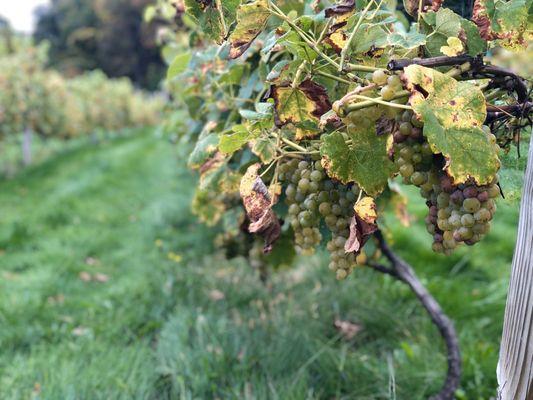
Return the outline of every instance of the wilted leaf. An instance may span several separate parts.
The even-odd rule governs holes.
[[[478,184],[486,184],[492,181],[500,165],[498,157],[487,135],[481,128],[486,117],[485,99],[479,87],[467,82],[459,82],[452,78],[435,70],[416,65],[411,65],[403,71],[408,84],[408,88],[412,93],[410,101],[415,112],[424,123],[423,133],[431,145],[434,152],[443,154],[447,162],[445,168],[456,184],[465,182],[472,177]]]
[[[272,244],[279,238],[281,231],[281,227],[278,219],[272,209],[273,204],[268,189],[262,180],[258,175],[258,171],[261,166],[260,164],[255,164],[248,167],[247,171],[242,178],[240,186],[240,192],[248,217],[251,222],[248,228],[249,232],[261,234],[265,241],[265,245],[263,250],[266,254],[272,250]]]
[[[496,40],[502,46],[512,50],[520,50],[528,46],[529,42],[533,37],[529,12],[532,4],[530,0],[475,0],[472,19],[478,27],[482,37],[487,40]]]
[[[326,91],[324,87],[306,78],[298,87],[293,88],[290,84],[276,85],[272,87],[271,95],[274,100],[276,115],[276,125],[280,127],[290,123],[296,127],[296,138],[301,139],[315,136],[318,131],[318,123],[321,116],[331,109],[331,105]]]
[[[374,196],[380,193],[385,187],[389,178],[394,172],[394,165],[388,155],[388,145],[391,135],[377,135],[376,130],[376,121],[368,120],[361,122],[353,131],[349,130],[347,134],[352,143],[347,143],[343,135],[338,132],[326,135],[321,146],[322,163],[331,177],[339,180],[344,183],[355,182],[367,193]]]
[[[229,37],[230,47],[230,58],[237,58],[245,52],[259,33],[263,30],[270,15],[270,13],[267,8],[268,5],[266,0],[256,0],[249,3],[240,5],[236,13],[237,24],[234,30]]]
[[[329,18],[334,16],[336,17],[350,15],[354,12],[355,8],[355,0],[341,0],[335,5],[325,9],[325,16]]]
[[[364,197],[355,204],[354,209],[355,213],[350,222],[350,234],[345,244],[345,250],[347,253],[354,252],[358,253],[370,237],[377,229],[376,221],[377,217],[376,205],[374,199],[371,197]]]

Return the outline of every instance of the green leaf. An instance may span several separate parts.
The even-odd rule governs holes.
[[[442,153],[447,162],[445,168],[450,176],[454,178],[455,183],[464,183],[471,177],[480,185],[487,184],[493,179],[500,166],[498,156],[487,134],[481,129],[486,117],[485,99],[479,87],[467,82],[459,82],[451,77],[432,69],[416,65],[411,65],[404,70],[404,76],[407,80],[408,88],[412,93],[410,101],[415,113],[424,121],[424,128],[423,132],[435,153]]]
[[[204,33],[219,44],[222,43],[229,33],[227,30],[235,21],[237,8],[240,4],[240,0],[220,0],[222,10],[217,9],[217,2],[214,0],[184,0],[186,13],[191,16],[196,23],[200,25]]]
[[[233,133],[229,134],[224,134],[220,135],[219,150],[225,154],[232,154],[236,151],[240,149],[249,141],[255,138],[260,133],[250,131],[246,126],[242,125],[235,125],[232,129]]]
[[[249,47],[253,41],[259,34],[263,30],[270,15],[268,8],[268,4],[266,0],[256,0],[250,3],[240,5],[236,13],[237,24],[234,30],[229,37],[230,47],[230,58],[234,59],[242,55]]]
[[[314,136],[318,133],[318,123],[321,116],[332,108],[325,89],[320,85],[306,78],[298,87],[292,87],[290,84],[278,85],[273,86],[271,95],[274,100],[276,115],[276,125],[280,127],[290,123],[296,127],[296,139],[301,139]]]
[[[260,158],[263,164],[270,163],[274,159],[276,152],[276,144],[272,138],[263,136],[255,140],[252,148],[252,152]]]
[[[426,44],[426,35],[423,34],[416,31],[416,29],[412,29],[411,31],[407,32],[394,32],[388,35],[388,43],[389,45],[406,49],[414,49],[418,47]]]
[[[168,69],[167,74],[167,79],[171,79],[187,70],[187,67],[192,57],[191,52],[187,52],[176,55],[174,58]]]
[[[391,135],[377,135],[376,130],[376,119],[368,118],[347,132],[347,138],[339,132],[335,132],[324,137],[321,147],[322,163],[327,170],[330,177],[337,179],[344,183],[355,182],[370,196],[376,196],[383,191],[387,184],[389,178],[393,175],[395,168],[388,155],[388,150],[391,140]],[[351,139],[351,143],[346,143],[346,139]]]
[[[219,138],[217,134],[213,133],[209,133],[200,137],[199,138],[194,149],[189,157],[188,164],[190,168],[196,169],[200,168],[216,151],[219,143]]]
[[[526,168],[527,160],[523,155],[528,153],[528,138],[522,136],[522,140],[520,144],[520,150],[523,157],[518,157],[517,151],[513,149],[501,156],[502,168],[499,172],[499,183],[504,194],[505,200],[511,203],[518,202],[521,198],[521,193],[523,188],[524,178],[524,172]]]
[[[422,14],[423,22],[422,26],[428,36],[427,38],[426,49],[429,56],[436,56],[443,55],[441,48],[448,45],[447,41],[449,37],[456,37],[461,38],[467,50],[467,54],[474,55],[484,52],[485,48],[485,43],[473,23],[461,17],[448,8],[440,8],[437,12],[431,11]]]

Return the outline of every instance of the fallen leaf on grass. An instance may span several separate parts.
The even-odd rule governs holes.
[[[85,271],[83,271],[79,273],[79,279],[85,282],[88,282],[92,280],[92,279],[91,275],[87,272]]]
[[[105,274],[101,273],[96,273],[94,276],[94,280],[98,281],[96,282],[104,283],[108,281],[109,280],[109,276]]]
[[[222,292],[216,289],[212,290],[211,290],[208,295],[211,300],[214,301],[220,301],[224,299],[225,299],[225,294]]]
[[[334,322],[334,326],[342,335],[344,339],[349,340],[353,339],[359,332],[363,329],[362,326],[345,320],[336,319]]]

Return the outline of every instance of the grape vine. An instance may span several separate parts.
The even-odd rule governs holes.
[[[194,201],[194,211],[209,224],[221,223],[238,209],[240,229],[233,229],[234,234],[255,233],[264,239],[264,257],[282,246],[288,259],[290,249],[307,256],[320,246],[325,246],[330,255],[329,268],[342,280],[361,264],[399,278],[411,286],[445,336],[450,353],[449,376],[441,394],[435,398],[449,399],[457,385],[460,367],[455,332],[427,292],[421,289],[413,274],[385,243],[380,218],[398,183],[416,186],[429,210],[425,222],[435,252],[449,255],[461,244],[472,246],[487,234],[496,211],[496,202],[507,182],[500,181],[501,154],[519,141],[520,129],[529,124],[532,107],[528,82],[512,72],[492,65],[483,57],[490,48],[503,47],[517,51],[526,47],[529,36],[526,4],[511,16],[505,9],[506,0],[497,0],[494,8],[481,7],[486,1],[476,0],[471,21],[442,6],[442,1],[404,1],[412,23],[408,23],[388,2],[373,0],[346,0],[333,2],[259,0],[218,2],[188,0],[172,2],[182,26],[192,28],[187,49],[168,38],[166,54],[172,54],[167,85],[190,115],[192,127],[184,137],[196,143],[188,164],[200,172],[200,183]],[[372,242],[380,251],[366,255],[368,241]],[[376,263],[383,253],[392,267]],[[246,212],[233,196],[239,191]]]

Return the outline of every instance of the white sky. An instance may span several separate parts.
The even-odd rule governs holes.
[[[30,33],[33,31],[35,23],[34,11],[37,6],[50,3],[48,0],[0,0],[0,15],[7,18],[15,30]]]

